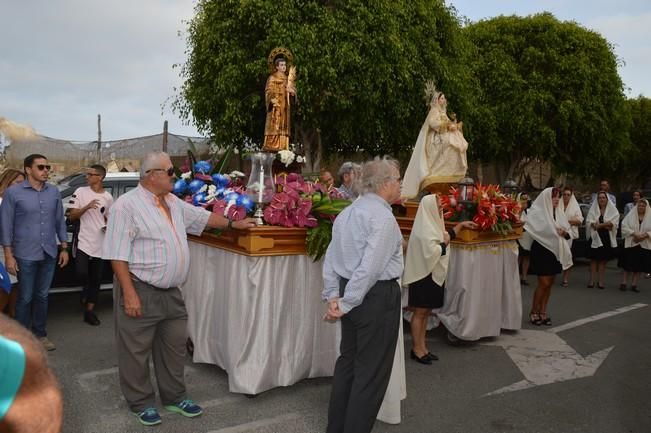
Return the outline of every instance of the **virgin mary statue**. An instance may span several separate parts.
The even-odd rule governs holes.
[[[447,114],[447,101],[445,95],[435,89],[432,83],[427,83],[426,88],[426,94],[431,95],[429,112],[419,134],[406,171],[403,179],[402,196],[406,198],[414,198],[422,190],[433,184],[439,184],[456,183],[465,176],[467,169],[467,162],[466,153],[468,144],[463,135],[462,128],[462,122],[457,122],[455,117],[450,118]]]

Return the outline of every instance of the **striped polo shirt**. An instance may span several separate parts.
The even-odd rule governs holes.
[[[157,203],[157,197],[139,184],[138,187],[122,195],[110,209],[106,233],[103,244],[102,258],[106,260],[128,261],[129,270],[135,277],[144,282],[160,288],[178,287],[187,279],[189,268],[189,251],[186,233],[200,235],[206,226],[210,213],[204,209],[187,203],[172,194],[166,194],[165,200],[171,212],[172,222],[168,219]]]

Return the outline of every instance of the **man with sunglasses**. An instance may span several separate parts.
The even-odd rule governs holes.
[[[78,220],[80,224],[76,254],[76,271],[79,278],[84,284],[82,296],[82,301],[85,305],[83,320],[94,327],[101,324],[93,309],[97,303],[102,276],[103,262],[101,258],[102,246],[108,211],[113,202],[113,197],[109,192],[105,191],[102,184],[106,174],[106,170],[102,165],[96,164],[86,169],[86,178],[88,186],[78,188],[72,196],[68,210],[68,215],[71,221]]]
[[[206,227],[225,229],[243,229],[255,227],[255,220],[251,218],[233,221],[199,207],[195,207],[171,194],[175,180],[173,164],[165,152],[154,152],[145,156],[141,163],[139,186],[121,196],[113,204],[109,215],[102,257],[111,261],[114,274],[114,294],[116,338],[120,384],[127,404],[140,423],[147,426],[161,424],[161,418],[155,406],[155,395],[149,372],[149,358],[152,358],[162,403],[167,410],[190,418],[202,415],[202,408],[188,398],[184,380],[184,359],[186,351],[187,314],[180,286],[186,281],[189,271],[189,249],[186,233],[200,235]]]
[[[47,183],[51,167],[44,155],[32,154],[24,159],[25,181],[6,189],[0,209],[0,242],[4,248],[6,268],[8,272],[17,275],[19,288],[16,309],[16,320],[35,334],[46,350],[54,350],[55,346],[47,337],[46,325],[49,291],[56,265],[63,267],[68,263],[66,224],[59,190],[53,185]]]

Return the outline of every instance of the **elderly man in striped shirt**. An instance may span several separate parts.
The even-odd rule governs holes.
[[[149,357],[152,357],[162,404],[169,410],[190,418],[201,415],[202,409],[187,397],[184,379],[184,365],[187,313],[179,286],[186,280],[189,270],[189,250],[186,233],[199,235],[207,227],[226,229],[242,229],[255,227],[255,220],[251,218],[233,222],[222,216],[191,205],[173,195],[174,168],[168,155],[162,152],[154,152],[145,156],[141,163],[139,186],[121,196],[110,209],[102,256],[106,260],[110,260],[115,274],[114,289],[116,334],[120,383],[122,391],[131,410],[143,425],[155,425],[162,422],[155,404],[155,396],[149,373]]]
[[[340,348],[341,355],[336,362],[328,416],[327,433],[367,433],[371,431],[388,385],[399,331],[400,309],[400,289],[397,280],[403,272],[402,235],[390,205],[400,197],[400,175],[397,161],[385,158],[370,161],[363,165],[361,185],[365,193],[339,214],[334,222],[332,240],[326,252],[323,270],[324,287],[322,298],[329,303],[325,319],[331,321],[341,319],[342,338]]]

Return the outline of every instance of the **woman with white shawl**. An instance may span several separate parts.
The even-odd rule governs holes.
[[[573,240],[579,238],[579,227],[583,222],[584,219],[580,208],[578,202],[574,196],[572,188],[565,186],[563,189],[561,206],[570,225],[570,238],[568,242],[571,248]],[[562,274],[562,281],[561,286],[566,287],[568,286],[568,279],[571,268],[565,269]]]
[[[544,325],[551,326],[552,322],[547,313],[547,307],[555,275],[572,266],[572,260],[570,248],[567,241],[570,237],[570,225],[563,211],[559,207],[561,191],[557,188],[550,187],[542,191],[536,199],[528,213],[524,228],[529,234],[533,241],[530,250],[530,266],[529,273],[538,276],[538,284],[534,293],[530,317],[530,322],[536,326]]]
[[[593,203],[586,218],[586,233],[588,238],[591,242],[590,246],[589,255],[591,260],[590,267],[590,282],[586,287],[593,288],[596,280],[599,289],[604,289],[604,283],[605,269],[607,262],[615,257],[617,245],[616,238],[616,234],[619,221],[619,213],[604,191],[600,191]]]
[[[651,208],[646,200],[640,198],[637,202],[635,207],[630,211],[622,221],[621,230],[624,241],[624,249],[621,256],[620,265],[623,269],[623,277],[620,286],[620,290],[626,291],[627,287],[628,274],[632,272],[631,290],[639,293],[637,286],[640,273],[651,271]]]
[[[412,359],[422,364],[432,364],[432,360],[438,360],[437,356],[428,351],[426,344],[426,328],[428,317],[432,309],[442,307],[444,294],[444,283],[447,276],[449,257],[447,250],[450,240],[454,238],[463,227],[473,229],[477,227],[473,221],[466,221],[459,223],[452,229],[446,231],[442,215],[438,208],[438,195],[426,195],[420,202],[409,239],[407,250],[402,284],[409,287],[409,299],[408,304],[414,313],[411,319],[411,332],[413,340],[413,346],[410,354]]]

